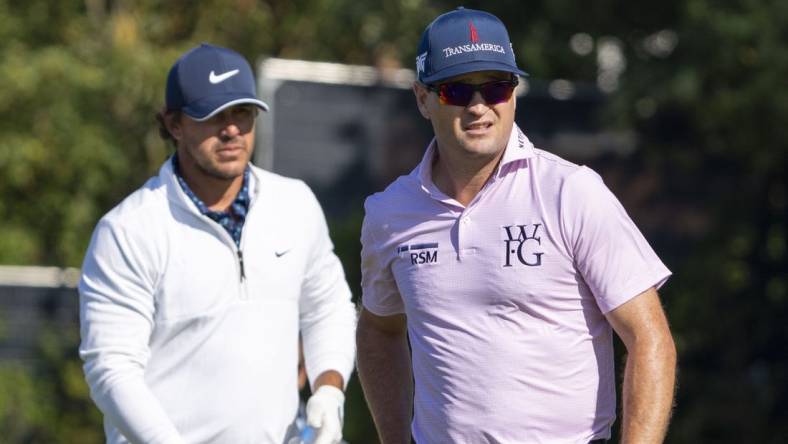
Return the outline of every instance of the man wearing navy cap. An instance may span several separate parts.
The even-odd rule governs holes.
[[[421,162],[409,175],[400,177],[384,191],[367,198],[362,233],[362,308],[357,333],[359,376],[383,444],[406,444],[413,437],[417,443],[588,443],[609,440],[616,414],[613,330],[620,336],[628,351],[623,390],[622,443],[658,443],[664,439],[673,396],[676,355],[672,338],[656,291],[671,275],[597,173],[535,148],[514,122],[518,77],[526,74],[517,67],[507,30],[498,18],[485,12],[461,8],[439,16],[424,31],[415,60],[418,78],[413,87],[420,113],[431,122],[435,136]]]
[[[162,165],[160,171],[99,221],[85,258],[80,286],[81,343],[80,352],[92,397],[103,414],[108,443],[283,443],[294,437],[298,398],[297,366],[300,334],[313,394],[307,404],[307,418],[321,444],[340,442],[345,387],[353,367],[355,314],[341,265],[335,254],[320,205],[305,183],[261,170],[251,164],[256,114],[269,107],[256,97],[254,76],[247,60],[232,50],[204,44],[185,53],[173,66],[167,79],[166,106],[159,116],[162,136],[175,142],[176,153]]]

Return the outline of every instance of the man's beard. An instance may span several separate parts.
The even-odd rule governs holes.
[[[216,179],[225,180],[232,180],[243,174],[249,160],[247,159],[240,171],[224,171],[212,164],[208,158],[194,158],[196,168],[200,170],[205,175]],[[244,156],[246,156],[246,145],[245,141],[241,140],[234,143],[243,147]],[[221,143],[217,143],[217,145],[221,145]]]

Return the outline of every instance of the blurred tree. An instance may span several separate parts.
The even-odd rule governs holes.
[[[71,0],[58,2],[44,0],[18,1],[0,0],[0,79],[5,87],[0,92],[0,178],[0,263],[79,266],[95,220],[156,170],[170,150],[159,138],[153,116],[162,104],[166,72],[181,52],[205,40],[237,49],[253,62],[262,55],[374,64],[383,41],[392,49],[413,40],[422,23],[415,19],[425,11],[421,0],[370,4],[339,0],[260,1],[240,0],[189,2]]]
[[[84,381],[80,364],[74,353],[78,339],[77,329],[65,332],[49,329],[39,334],[38,354],[40,358],[33,368],[16,363],[0,363],[0,429],[2,433],[0,442],[11,444],[17,443],[40,444],[68,443],[97,444],[105,441],[99,412],[93,406],[88,394],[88,389]]]
[[[668,306],[676,332],[682,365],[678,408],[672,431],[677,442],[788,442],[788,334],[788,289],[786,253],[786,152],[788,148],[788,91],[783,87],[788,71],[788,3],[776,1],[749,1],[713,2],[696,0],[678,3],[675,22],[658,24],[645,38],[631,41],[627,77],[611,109],[621,125],[635,127],[643,140],[639,164],[659,178],[652,203],[662,210],[658,222],[674,244],[676,278],[667,290]],[[667,54],[659,50],[665,39],[676,39],[675,51]]]

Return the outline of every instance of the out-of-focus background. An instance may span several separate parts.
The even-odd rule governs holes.
[[[419,117],[409,89],[420,31],[437,15],[461,3],[435,0],[215,0],[211,1],[93,0],[0,0],[0,443],[102,443],[101,416],[90,400],[76,352],[79,339],[75,280],[92,230],[99,217],[153,174],[173,149],[159,139],[153,115],[162,106],[166,72],[180,53],[204,41],[234,48],[249,58],[258,76],[260,93],[273,110],[259,119],[257,164],[308,181],[322,201],[356,301],[359,296],[359,237],[363,199],[415,165],[431,135],[428,123]],[[519,64],[530,74],[518,92],[517,121],[538,147],[597,169],[675,275],[661,291],[680,355],[679,387],[668,443],[788,443],[788,301],[786,153],[788,140],[788,3],[783,0],[738,0],[592,1],[466,1],[464,5],[496,13],[507,24]],[[374,428],[355,377],[349,390],[344,438],[352,444],[375,443]]]

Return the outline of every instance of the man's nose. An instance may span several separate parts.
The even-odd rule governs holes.
[[[231,138],[236,136],[240,134],[240,129],[237,123],[234,122],[229,119],[224,119],[222,123],[221,135],[224,137]]]
[[[470,101],[466,107],[466,110],[471,113],[478,115],[482,115],[487,111],[489,107],[482,96],[480,91],[474,91],[473,95]]]

